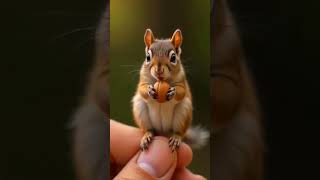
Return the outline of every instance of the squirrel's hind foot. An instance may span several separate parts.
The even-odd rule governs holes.
[[[153,137],[153,133],[149,131],[145,132],[145,133],[140,142],[140,149],[143,151],[147,150],[149,145],[152,141]]]
[[[169,142],[169,147],[171,148],[172,152],[173,152],[178,149],[182,141],[182,137],[178,135],[172,135],[174,136],[170,137]]]

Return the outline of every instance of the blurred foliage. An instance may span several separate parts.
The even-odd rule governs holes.
[[[182,55],[183,63],[187,72],[187,76],[192,90],[194,105],[194,114],[193,123],[203,125],[209,130],[211,126],[210,117],[210,89],[209,78],[210,56],[210,0],[202,1],[197,0],[181,1],[183,0],[171,1],[167,0],[155,1],[139,0],[141,1],[123,0],[112,0],[110,11],[111,16],[110,23],[110,65],[111,69],[110,84],[110,113],[111,117],[124,123],[134,125],[132,118],[131,99],[136,91],[139,75],[139,70],[144,60],[145,55],[144,51],[145,47],[143,39],[146,28],[151,28],[156,38],[170,38],[175,29],[180,28],[183,34]],[[205,176],[210,180],[210,146],[208,145],[204,148],[194,152],[194,159],[189,169]]]

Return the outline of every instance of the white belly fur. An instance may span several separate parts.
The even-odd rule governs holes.
[[[154,100],[151,100],[147,103],[148,107],[150,120],[153,127],[157,132],[157,133],[161,133],[165,134],[171,131],[172,131],[173,127],[173,119],[172,121],[174,109],[177,104],[177,103],[174,99],[163,103],[159,103]]]

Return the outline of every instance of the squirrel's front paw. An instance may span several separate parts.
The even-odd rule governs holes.
[[[171,87],[167,93],[166,97],[168,101],[172,99],[174,96],[176,92],[176,91],[175,87]]]
[[[152,86],[154,85],[149,85],[148,88],[148,95],[154,99],[157,99],[158,95],[154,87]]]

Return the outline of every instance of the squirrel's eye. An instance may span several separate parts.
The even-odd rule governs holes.
[[[172,64],[176,64],[176,55],[174,51],[171,51],[170,54],[170,61]]]
[[[146,57],[147,61],[151,61],[150,53],[149,55],[148,53]]]
[[[152,58],[152,54],[151,50],[148,50],[146,54],[146,63],[149,64],[150,63]]]

